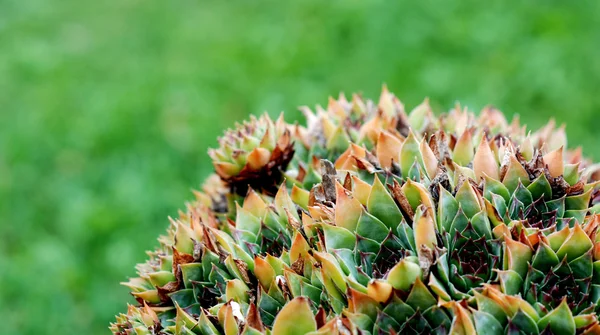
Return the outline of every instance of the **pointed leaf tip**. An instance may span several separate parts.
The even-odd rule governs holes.
[[[547,165],[551,176],[555,178],[563,175],[564,171],[563,150],[562,145],[561,147],[544,155],[543,159],[545,164]]]
[[[483,135],[481,141],[473,159],[473,170],[478,181],[486,174],[490,177],[497,180],[499,179],[499,171],[498,164],[496,160],[485,135]]]
[[[287,303],[279,313],[275,319],[272,331],[272,334],[283,335],[304,335],[309,332],[316,331],[317,327],[315,319],[311,309],[309,299],[304,297],[297,297]]]

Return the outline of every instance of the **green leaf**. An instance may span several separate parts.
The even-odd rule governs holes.
[[[513,197],[517,199],[523,204],[524,208],[525,208],[532,204],[534,199],[533,198],[531,192],[530,192],[525,188],[523,184],[519,182],[518,185],[513,194]]]
[[[403,259],[391,269],[388,275],[387,282],[391,285],[396,289],[403,291],[408,291],[413,284],[417,279],[421,277],[422,271],[419,265],[409,261]]]
[[[569,227],[573,227],[576,223],[583,224],[584,222],[585,216],[586,216],[588,212],[587,208],[582,210],[569,210],[565,211],[563,221],[567,222],[569,223]]]
[[[526,313],[519,309],[515,314],[511,320],[512,323],[525,334],[539,334],[538,326],[534,320]]]
[[[383,313],[392,317],[397,323],[402,324],[409,318],[415,314],[415,310],[410,306],[394,296],[393,300],[383,309]]]
[[[181,308],[179,305],[175,304],[176,310],[176,317],[175,321],[176,329],[176,333],[179,333],[182,327],[184,327],[190,329],[197,327],[197,323],[195,319]]]
[[[279,335],[303,335],[309,332],[317,330],[317,325],[314,316],[310,307],[310,300],[304,297],[297,297],[286,304],[277,315],[273,326],[272,333]]]
[[[357,236],[357,250],[361,251],[361,252],[373,255],[373,258],[381,249],[381,242],[378,242],[368,238],[358,235]],[[357,254],[357,257],[361,256]]]
[[[390,230],[378,219],[376,217],[365,211],[363,211],[359,220],[357,227],[357,234],[371,239],[380,243],[383,242],[388,235]]]
[[[305,280],[306,279],[292,271],[286,271],[285,274],[286,281],[292,295],[292,297],[297,297],[302,295],[302,284],[306,284]]]
[[[565,180],[569,185],[573,185],[579,181],[579,169],[580,163],[576,163],[578,164],[565,164],[564,169],[563,177]]]
[[[537,250],[533,258],[532,263],[532,267],[543,272],[547,272],[553,267],[559,264],[560,260],[556,254],[549,245],[541,241],[538,246]]]
[[[452,223],[448,232],[452,238],[456,232],[462,232],[467,226],[469,222],[469,220],[462,209],[462,207],[459,207],[459,209]]]
[[[358,328],[361,329],[372,329],[374,325],[374,321],[368,316],[364,314],[358,313],[345,312],[344,315],[348,317],[352,323],[353,324]]]
[[[181,270],[183,281],[185,288],[191,288],[192,284],[191,281],[200,281],[202,277],[202,263],[188,263],[186,264],[179,264]]]
[[[457,192],[455,197],[457,202],[459,203],[468,218],[472,218],[476,214],[481,211],[481,207],[476,194],[469,182],[465,180]]]
[[[526,188],[531,192],[533,199],[537,200],[543,196],[546,201],[550,200],[552,197],[552,189],[544,173],[542,173]]]
[[[518,199],[514,196],[511,200],[509,207],[509,212],[510,218],[514,220],[518,220],[521,219],[521,213],[525,211],[525,207],[523,203]]]
[[[508,216],[507,215],[507,210],[506,201],[500,196],[493,194],[492,196],[492,200],[491,202],[498,213],[502,218],[503,220],[507,220]]]
[[[439,189],[438,219],[439,231],[449,231],[452,223],[456,216],[459,207],[458,203],[451,193],[444,188],[440,184]]]
[[[553,249],[551,250],[557,251],[562,245],[570,235],[570,230],[568,229],[564,229],[557,231],[547,236],[549,244],[549,246]]]
[[[488,335],[500,335],[504,333],[502,325],[491,315],[487,313],[481,311],[473,310],[473,318],[477,332],[477,334]]]
[[[593,264],[593,279],[594,277],[593,283],[596,284],[600,284],[600,261],[594,261]]]
[[[249,232],[256,236],[259,232],[261,227],[261,220],[252,214],[247,210],[243,208],[236,204],[237,208],[236,210],[237,214],[235,223],[238,230]]]
[[[312,255],[321,263],[321,269],[325,286],[330,281],[334,283],[336,287],[341,291],[339,292],[345,292],[347,288],[346,279],[346,275],[341,268],[337,260],[334,255],[324,252],[316,252]],[[328,290],[333,291],[329,294],[333,294],[335,290],[330,289]]]
[[[558,307],[539,320],[537,324],[539,329],[544,329],[550,324],[550,330],[555,334],[575,334],[575,322],[572,314],[565,298]]]
[[[379,305],[379,303],[372,298],[366,294],[353,289],[349,289],[349,299],[352,298],[353,304],[354,312],[357,313],[366,315],[374,321],[376,319]]]
[[[437,279],[433,273],[429,275],[429,279],[428,286],[440,299],[447,301],[450,301],[452,298],[448,293],[444,287],[444,285]]]
[[[406,178],[416,158],[422,166],[422,157],[420,152],[419,143],[416,138],[414,134],[411,130],[408,136],[402,146],[400,153],[400,164],[402,176]]]
[[[226,292],[226,300],[233,300],[239,303],[248,302],[249,300],[249,294],[248,296],[249,289],[247,285],[242,281],[238,279],[234,279],[227,281]]]
[[[479,236],[485,236],[487,240],[492,240],[492,234],[489,220],[485,209],[474,216],[471,221],[473,227]]]
[[[428,289],[419,278],[417,278],[406,301],[407,304],[416,309],[426,310],[430,307],[435,305],[437,302],[435,298]]]
[[[191,305],[195,303],[196,303],[196,299],[194,295],[193,289],[181,289],[183,290],[176,291],[172,293],[168,294],[169,298],[172,300],[173,304],[178,304],[176,305],[183,307],[181,308],[186,308]]]
[[[380,312],[377,317],[377,319],[375,322],[375,326],[373,329],[373,333],[376,334],[381,334],[385,333],[384,330],[393,329],[398,329],[402,326],[395,319],[383,312]]]
[[[351,141],[346,132],[342,126],[338,126],[335,130],[333,134],[328,140],[326,144],[326,148],[330,151],[335,152],[343,152],[348,146],[350,141]]]
[[[472,138],[471,130],[468,130],[463,132],[463,133],[457,141],[452,152],[452,160],[456,163],[461,166],[466,166],[473,161],[474,153],[474,146]]]
[[[256,329],[249,326],[246,326],[243,330],[241,334],[242,335],[263,335],[263,333]]]
[[[577,279],[590,278],[588,277],[592,276],[593,270],[592,251],[590,250],[581,256],[570,262],[569,265],[574,276]]]
[[[451,319],[443,308],[437,306],[433,306],[423,312],[424,318],[428,321],[432,328],[436,328],[451,329]]]
[[[525,276],[528,270],[528,264],[532,256],[532,252],[530,248],[526,245],[517,241],[510,239],[506,239],[505,243],[504,266],[504,270],[513,270],[521,276],[521,278],[525,278]]]
[[[408,118],[409,123],[412,129],[419,131],[423,131],[424,127],[427,126],[427,117],[431,112],[431,110],[427,97],[423,102],[416,107],[409,113]]]
[[[333,251],[333,253],[337,260],[340,266],[345,273],[351,274],[354,278],[358,277],[357,265],[355,259],[355,250],[342,249],[338,249]]]
[[[507,316],[505,311],[497,302],[490,298],[481,294],[475,290],[473,291],[477,305],[477,309],[488,314],[493,316],[503,325],[505,325],[507,321]]]
[[[502,182],[507,187],[510,192],[514,192],[519,186],[520,183],[526,186],[530,184],[529,176],[527,172],[514,156],[511,156],[508,168]]]
[[[566,211],[567,210],[584,210],[588,208],[589,206],[592,193],[593,189],[590,189],[590,190],[582,194],[573,196],[567,196],[565,200]]]
[[[386,225],[389,229],[396,229],[402,220],[403,218],[400,210],[391,196],[386,189],[382,182],[380,181],[378,176],[376,176],[369,197],[367,205],[368,211]]]
[[[501,286],[503,293],[510,295],[515,295],[521,292],[523,284],[523,278],[516,272],[512,270],[507,270],[503,271],[498,271],[498,276]]]
[[[565,241],[561,246],[556,253],[559,259],[561,259],[566,256],[568,261],[572,261],[573,259],[577,258],[582,255],[593,247],[593,243],[587,235],[581,228],[579,225],[575,225],[570,234]]]
[[[448,261],[448,255],[447,251],[444,251],[439,257],[435,264],[437,265],[438,272],[438,276],[439,274],[441,280],[445,283],[449,283],[450,274],[449,270]]]
[[[348,230],[344,228],[331,225],[332,224],[323,223],[321,225],[323,229],[325,237],[325,243],[327,250],[340,249],[354,249],[356,243],[356,239],[354,234]]]
[[[559,217],[563,217],[565,210],[565,198],[564,196],[562,197],[554,200],[548,201],[546,203],[546,207],[547,205],[549,211],[557,210],[557,216]]]
[[[412,228],[404,221],[403,221],[398,228],[397,233],[398,233],[398,237],[403,247],[410,250],[414,251],[416,254],[416,247],[414,239],[414,232]]]
[[[484,190],[484,196],[488,201],[492,202],[492,194],[500,195],[504,200],[508,202],[510,198],[510,192],[506,186],[501,182],[486,175],[485,177]]]
[[[586,314],[578,315],[574,317],[575,324],[577,329],[583,328],[588,326],[592,324],[597,321],[597,317],[595,313],[590,313],[592,314]]]
[[[153,286],[161,287],[170,282],[176,281],[175,277],[171,271],[160,271],[156,272],[153,272],[148,274],[149,279]]]

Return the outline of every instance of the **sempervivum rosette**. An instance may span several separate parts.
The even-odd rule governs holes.
[[[282,170],[286,168],[294,154],[293,144],[289,127],[283,120],[283,115],[274,123],[266,113],[258,118],[252,117],[250,121],[239,124],[235,128],[228,131],[219,140],[220,148],[208,150],[217,174],[229,185],[235,193],[244,194],[249,186],[270,192],[276,189],[281,180]]]
[[[359,97],[330,99],[327,108],[301,108],[308,119],[305,127],[262,116],[227,132],[211,155],[218,177],[211,177],[184,213],[180,213],[147,262],[138,266],[139,276],[126,282],[137,302],[110,327],[114,334],[560,334],[600,334],[596,311],[600,295],[600,245],[598,236],[600,200],[597,166],[582,157],[581,151],[567,151],[564,127],[557,128],[553,122],[536,133],[527,133],[516,119],[510,124],[498,110],[487,106],[477,117],[459,106],[436,118],[426,100],[410,112],[385,88],[377,104]]]

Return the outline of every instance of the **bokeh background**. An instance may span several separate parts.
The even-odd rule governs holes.
[[[155,247],[155,239],[167,226],[167,215],[174,215],[212,168],[206,152],[225,128],[253,113],[285,111],[288,122],[298,117],[297,105],[326,103],[329,95],[357,91],[376,99],[384,81],[411,109],[427,95],[438,112],[447,110],[458,100],[476,110],[491,103],[510,115],[517,113],[534,129],[553,116],[559,123],[566,122],[571,147],[581,145],[587,155],[600,160],[598,135],[600,120],[600,1],[444,2],[334,1],[263,2],[178,0],[174,1],[120,0],[90,1],[0,0],[0,334],[108,334],[107,325],[132,300],[118,283],[135,274],[134,264],[145,260],[144,250]]]

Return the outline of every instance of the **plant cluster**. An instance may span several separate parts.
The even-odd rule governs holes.
[[[210,151],[216,173],[208,178],[202,189],[171,224],[158,249],[149,253],[149,261],[137,266],[139,276],[125,283],[139,304],[132,306],[110,326],[114,334],[232,335],[275,334],[600,334],[597,314],[600,297],[600,192],[597,167],[583,158],[580,150],[567,151],[565,129],[552,123],[531,134],[515,119],[509,124],[501,112],[489,106],[477,116],[458,106],[437,118],[426,100],[407,114],[404,105],[385,88],[377,104],[358,95],[329,100],[327,108],[303,109],[307,125],[285,123],[283,115],[274,122],[267,114],[236,126],[219,139],[219,147]]]

